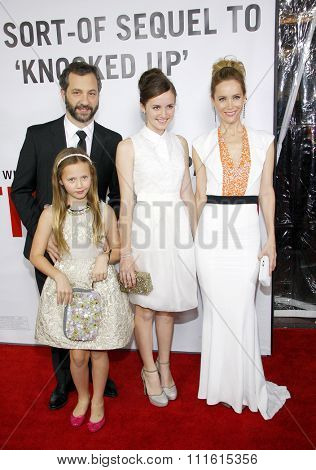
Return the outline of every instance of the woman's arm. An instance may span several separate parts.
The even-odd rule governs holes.
[[[275,209],[275,195],[273,187],[274,157],[274,143],[271,143],[268,149],[266,158],[262,174],[259,195],[260,206],[262,210],[267,231],[267,241],[258,258],[268,254],[270,267],[270,276],[276,265],[276,254],[275,231],[274,225]]]
[[[56,282],[57,290],[57,304],[67,304],[72,302],[72,289],[68,280],[64,273],[63,273],[52,265],[44,256],[48,241],[52,233],[52,208],[50,207],[43,211],[40,217],[34,237],[30,254],[30,262],[39,270]]]
[[[104,213],[104,222],[106,230],[105,234],[108,246],[104,249],[110,249],[111,253],[109,257],[109,264],[115,264],[119,262],[120,258],[120,238],[117,219],[114,210],[110,206],[106,206]]]
[[[131,252],[131,238],[132,222],[134,206],[134,183],[133,179],[134,163],[134,151],[131,139],[127,139],[119,143],[116,156],[116,165],[119,181],[121,198],[119,222],[119,231],[121,248],[120,252],[121,256],[120,265],[120,274],[121,280],[126,286],[131,287],[136,286],[136,279],[134,261]]]
[[[207,200],[206,193],[207,183],[206,172],[205,167],[200,158],[197,152],[193,146],[192,155],[196,177],[196,192],[195,196],[197,215],[197,221],[198,221],[202,212],[204,206]]]
[[[103,248],[104,252],[98,255],[96,259],[94,267],[92,273],[92,278],[93,282],[103,281],[107,278],[108,268],[108,264],[114,264],[118,262],[120,258],[120,244],[119,235],[116,216],[114,211],[110,205],[105,205],[104,208],[103,220],[105,243]]]
[[[189,215],[191,229],[194,237],[196,229],[197,224],[196,207],[194,195],[192,188],[192,185],[189,168],[189,151],[187,141],[183,137],[178,135],[178,137],[182,145],[184,150],[185,166],[185,170],[181,188],[180,193],[181,198],[185,203],[187,207]]]

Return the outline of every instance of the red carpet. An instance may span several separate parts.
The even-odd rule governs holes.
[[[178,400],[161,409],[152,406],[144,396],[140,376],[140,361],[136,352],[120,351],[111,353],[111,376],[117,383],[120,396],[115,399],[106,398],[106,426],[96,434],[89,433],[85,426],[73,430],[69,424],[69,416],[75,404],[76,394],[72,392],[68,403],[62,410],[50,411],[47,407],[48,400],[55,383],[52,374],[50,350],[44,347],[0,345],[1,360],[0,417],[0,448],[7,449],[214,449],[316,449],[315,411],[316,407],[316,330],[290,329],[274,330],[274,355],[263,360],[266,377],[270,380],[288,387],[292,397],[278,414],[271,421],[265,421],[259,413],[252,413],[247,409],[240,415],[220,405],[208,406],[196,398],[199,372],[199,354],[172,354],[174,376],[180,392]]]

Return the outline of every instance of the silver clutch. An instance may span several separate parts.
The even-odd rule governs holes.
[[[73,288],[73,299],[72,303],[67,305],[64,310],[63,328],[65,336],[72,341],[92,341],[97,337],[98,331],[102,316],[101,305],[101,295],[93,289]]]

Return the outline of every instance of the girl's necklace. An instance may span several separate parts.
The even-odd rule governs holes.
[[[74,216],[81,215],[85,213],[90,210],[90,206],[88,205],[86,205],[86,206],[80,209],[73,209],[70,207],[67,208],[67,212],[72,215]]]

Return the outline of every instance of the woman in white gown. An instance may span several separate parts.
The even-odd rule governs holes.
[[[200,380],[198,397],[206,400],[209,405],[220,403],[233,408],[239,414],[246,405],[252,412],[259,411],[265,419],[270,419],[283,405],[290,394],[285,387],[276,385],[265,380],[260,353],[255,302],[255,293],[259,267],[259,259],[264,255],[269,256],[270,276],[275,267],[276,257],[274,223],[275,197],[273,187],[274,154],[273,135],[243,126],[240,119],[246,100],[245,71],[242,63],[234,60],[221,60],[213,66],[211,89],[211,99],[220,122],[219,127],[193,141],[193,157],[197,179],[197,189],[196,194],[198,225],[195,242],[197,270],[203,304],[203,324]],[[263,213],[267,230],[267,241],[260,253],[260,236],[258,210],[259,201]]]
[[[174,115],[176,98],[176,91],[170,80],[158,69],[152,69],[144,72],[139,81],[141,111],[145,114],[146,125],[135,135],[121,142],[118,147],[116,161],[121,193],[120,228],[121,246],[120,278],[130,288],[136,285],[135,271],[149,272],[152,278],[153,290],[149,295],[130,294],[130,300],[135,306],[135,336],[143,362],[142,377],[144,384],[144,391],[148,396],[151,403],[157,406],[166,406],[169,400],[175,400],[177,396],[177,389],[171,374],[169,364],[174,321],[174,313],[188,310],[197,307],[197,291],[194,249],[191,231],[196,219],[194,196],[192,189],[189,171],[188,147],[184,138],[168,132],[167,128]],[[155,319],[158,348],[158,359],[154,362],[152,327]]]

